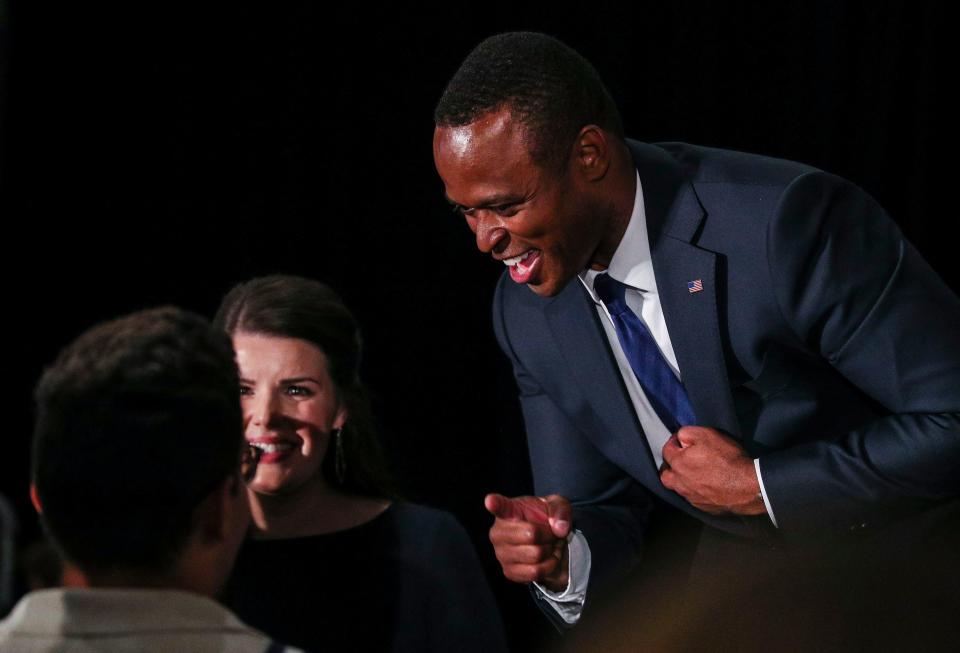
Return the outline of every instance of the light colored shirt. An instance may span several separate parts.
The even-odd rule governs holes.
[[[7,653],[34,653],[54,651],[67,653],[129,651],[156,652],[183,651],[209,653],[229,651],[239,653],[264,653],[272,643],[269,637],[241,623],[232,613],[209,598],[178,590],[91,588],[62,588],[31,592],[21,599],[9,616],[0,623],[0,651]],[[298,651],[277,646],[274,651]]]
[[[652,263],[641,182],[637,174],[634,204],[628,225],[606,271],[584,270],[578,278],[596,304],[600,320],[657,467],[662,465],[662,449],[671,434],[651,405],[634,373],[619,341],[614,323],[594,289],[594,282],[598,275],[605,273],[627,286],[625,296],[626,304],[642,321],[653,337],[664,360],[679,379],[681,375],[670,339],[661,305]],[[575,530],[568,539],[569,583],[565,592],[555,593],[535,583],[538,590],[565,621],[571,624],[578,620],[585,600],[591,562],[589,545],[581,532]],[[776,527],[776,522],[762,482],[758,460],[753,460],[767,513]]]

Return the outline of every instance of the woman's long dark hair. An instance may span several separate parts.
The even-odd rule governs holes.
[[[368,397],[359,376],[362,342],[356,319],[333,290],[318,281],[294,276],[274,275],[250,280],[231,289],[221,302],[214,319],[214,324],[232,336],[239,332],[302,339],[318,347],[326,355],[330,374],[340,399],[347,411],[347,420],[341,436],[346,467],[342,482],[337,479],[334,470],[334,442],[330,444],[322,466],[322,473],[330,484],[351,493],[380,498],[394,498],[395,494],[376,429]]]

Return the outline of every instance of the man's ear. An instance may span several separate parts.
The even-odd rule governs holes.
[[[34,482],[30,483],[29,493],[31,502],[35,509],[38,514],[42,514],[42,505],[40,501],[36,486]]]
[[[193,537],[199,537],[201,542],[208,543],[219,542],[236,538],[238,533],[245,534],[249,526],[250,514],[246,488],[238,474],[231,474],[210,493],[195,509],[193,519]]]
[[[203,499],[193,512],[193,535],[205,543],[219,541],[226,538],[229,518],[227,512],[231,509],[230,502],[236,496],[239,480],[235,475],[230,475]]]
[[[605,177],[610,167],[610,148],[609,135],[601,128],[595,125],[587,125],[581,129],[575,142],[574,164],[587,181],[599,181]]]

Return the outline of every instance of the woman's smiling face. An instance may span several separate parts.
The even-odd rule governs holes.
[[[329,373],[327,357],[319,348],[307,341],[293,338],[238,332],[232,337],[240,373],[241,402],[246,440],[262,450],[256,474],[249,487],[255,492],[265,494],[285,494],[293,492],[311,481],[323,481],[320,468],[329,447],[331,432],[342,427],[346,420],[346,413]]]

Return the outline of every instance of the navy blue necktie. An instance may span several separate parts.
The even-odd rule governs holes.
[[[656,342],[642,321],[628,306],[625,299],[626,286],[605,273],[595,277],[594,284],[595,291],[606,307],[613,321],[619,341],[634,373],[647,398],[666,428],[673,434],[681,426],[695,424],[695,416],[684,387],[662,356]]]

